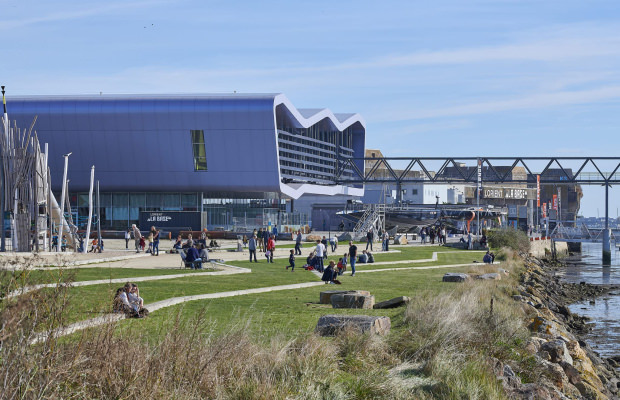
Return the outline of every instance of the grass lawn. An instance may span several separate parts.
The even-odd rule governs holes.
[[[27,279],[31,284],[38,283],[48,283],[57,282],[61,276],[70,279],[75,282],[81,281],[122,278],[178,274],[200,272],[205,271],[186,269],[149,269],[101,267],[90,268],[86,267],[82,268],[70,268],[64,269],[42,270],[20,271],[15,274],[18,279]]]
[[[319,292],[326,290],[369,290],[377,302],[404,295],[412,297],[424,292],[436,292],[453,290],[454,284],[442,283],[441,278],[445,272],[453,272],[459,269],[441,270],[410,270],[356,275],[355,277],[345,276],[341,277],[342,285],[323,285],[316,287],[215,299],[193,301],[159,310],[145,319],[139,320],[128,319],[121,322],[127,329],[137,329],[150,335],[159,335],[172,327],[177,315],[185,322],[204,311],[213,332],[218,334],[237,329],[247,331],[263,338],[268,338],[274,335],[282,335],[293,337],[300,332],[312,332],[320,316],[328,314],[360,314],[382,316],[390,316],[393,328],[397,330],[402,318],[403,308],[380,310],[334,309],[329,305],[319,304]]]
[[[272,265],[262,261],[257,264],[245,260],[231,262],[229,264],[252,269],[252,274],[244,274],[217,276],[192,276],[192,270],[153,270],[118,268],[86,268],[74,270],[36,271],[41,274],[75,273],[78,280],[117,278],[170,274],[186,272],[187,277],[152,281],[138,282],[141,294],[147,304],[174,297],[274,286],[305,282],[318,281],[316,275],[298,266],[295,272],[287,271],[284,267],[289,264],[287,259],[276,259]],[[354,277],[349,276],[350,270],[340,278],[344,285],[336,287],[330,284],[330,288],[362,289],[371,291],[379,301],[409,293],[404,289],[423,282],[419,287],[433,288],[428,279],[430,275],[441,286],[441,276],[451,269],[446,268],[437,270],[407,270],[382,273],[359,274]],[[69,306],[65,324],[94,317],[110,310],[112,301],[117,288],[122,287],[121,283],[114,283],[70,288],[69,293]],[[432,262],[378,265],[372,264],[358,264],[356,268],[360,271],[372,269],[416,267],[435,265],[470,263],[482,254],[478,252],[458,251],[449,248],[450,253],[439,254],[438,261]],[[430,259],[434,251],[446,252],[443,247],[402,247],[400,253],[390,253],[377,255],[377,262],[383,261],[379,256],[384,256],[400,260],[411,259]],[[238,302],[253,302],[257,299],[275,296],[276,302],[274,310],[278,307],[287,307],[285,299],[291,295],[291,290],[279,293],[243,296],[210,301],[234,304]],[[299,290],[300,293],[317,293],[324,289],[311,288]],[[165,308],[153,314],[152,318],[169,313]],[[303,300],[303,304],[318,300],[318,295]],[[303,265],[301,256],[297,265]],[[53,282],[53,275],[48,275]],[[243,307],[249,310],[247,304]]]

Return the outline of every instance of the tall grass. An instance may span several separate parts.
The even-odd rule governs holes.
[[[455,286],[454,290],[446,294],[421,293],[414,298],[404,313],[403,325],[395,325],[391,336],[386,338],[343,331],[333,339],[321,338],[310,332],[291,339],[287,336],[255,337],[244,324],[233,326],[226,334],[215,334],[208,308],[198,312],[189,319],[183,318],[181,312],[161,325],[160,334],[140,333],[140,320],[113,323],[59,340],[50,335],[38,345],[28,345],[38,333],[52,331],[63,324],[68,304],[67,284],[71,277],[65,276],[54,289],[33,292],[0,301],[0,399],[71,398],[128,399],[138,398],[161,399],[359,399],[503,398],[502,389],[487,366],[489,357],[512,362],[516,370],[525,373],[526,356],[520,351],[527,334],[513,301],[509,299],[511,281],[476,282]],[[28,284],[28,272],[1,274],[0,293],[8,293]],[[517,264],[509,261],[504,268],[514,269]]]

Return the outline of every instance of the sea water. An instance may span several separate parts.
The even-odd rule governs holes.
[[[585,336],[586,341],[603,357],[620,356],[620,289],[598,298],[569,305],[569,309],[573,313],[590,317],[593,330]],[[602,266],[602,243],[582,243],[582,262],[565,268],[557,272],[566,282],[575,283],[585,282],[596,285],[620,285],[620,252],[616,245],[612,250],[612,259],[609,266]]]

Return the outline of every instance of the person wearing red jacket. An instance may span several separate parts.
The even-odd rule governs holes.
[[[269,255],[267,256],[268,262],[274,263],[273,262],[273,255],[275,248],[275,244],[274,237],[275,236],[271,235],[268,240],[267,245],[267,250],[269,251]]]

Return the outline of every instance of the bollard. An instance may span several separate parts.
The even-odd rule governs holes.
[[[603,264],[606,265],[610,265],[611,263],[611,229],[607,228],[608,229],[603,229]]]

